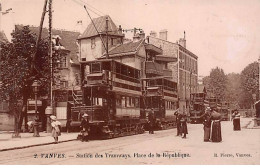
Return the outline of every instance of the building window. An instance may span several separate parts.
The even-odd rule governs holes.
[[[0,112],[7,112],[9,110],[8,106],[9,106],[7,101],[4,101],[0,102]]]
[[[92,38],[91,41],[91,48],[94,49],[96,45],[95,40],[95,38]]]
[[[116,40],[118,39],[114,38],[111,38],[111,46],[116,45]]]
[[[60,82],[60,86],[63,88],[67,88],[68,86],[68,81],[64,81],[66,80]]]
[[[59,65],[60,68],[64,68],[68,67],[67,61],[67,57],[65,56],[61,56],[60,62]]]

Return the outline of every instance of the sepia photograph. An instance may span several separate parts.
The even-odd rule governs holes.
[[[85,0],[0,0],[0,168],[4,165],[207,165],[260,165],[260,28],[260,0],[254,0]]]

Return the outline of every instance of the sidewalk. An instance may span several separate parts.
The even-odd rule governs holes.
[[[20,133],[21,138],[12,138],[12,132],[0,132],[0,152],[3,151],[18,149],[26,148],[30,147],[43,145],[54,144],[54,140],[50,133],[40,132],[40,137],[33,137],[33,133]],[[61,136],[59,136],[59,143],[64,142],[76,140],[78,134],[77,132],[69,133],[62,132]]]
[[[254,123],[253,118],[249,118],[251,119],[246,126],[247,129],[260,129],[260,126],[254,126]]]
[[[0,131],[0,152],[3,151],[18,149],[26,148],[36,146],[46,145],[50,144],[54,144],[54,140],[50,133],[41,132],[39,137],[33,137],[33,133],[20,133],[21,138],[12,138],[12,132],[6,132]],[[78,134],[77,132],[69,133],[62,132],[62,136],[59,136],[59,143],[64,142],[76,140]],[[253,118],[245,118],[241,117],[241,128],[244,129],[259,129],[260,127],[253,127]],[[233,121],[228,121],[231,122]]]

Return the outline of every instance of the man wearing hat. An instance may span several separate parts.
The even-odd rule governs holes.
[[[154,111],[152,107],[151,110],[148,115],[148,119],[149,129],[149,134],[154,134],[154,123],[155,125]]]
[[[82,142],[87,141],[88,141],[89,129],[90,129],[89,122],[88,114],[85,114],[81,117],[83,117],[83,119],[81,123],[82,132],[81,130],[82,134]]]
[[[180,123],[181,116],[178,112],[178,109],[174,114],[176,117],[177,133],[177,136],[181,135],[181,121]]]
[[[206,107],[205,113],[201,116],[199,117],[203,119],[203,123],[204,127],[203,130],[204,128],[204,142],[208,142],[210,141],[211,127],[211,109],[210,107]]]

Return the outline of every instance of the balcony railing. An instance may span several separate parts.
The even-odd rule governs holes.
[[[161,66],[159,66],[161,65],[152,61],[146,61],[145,64],[146,68],[145,66],[146,72],[146,73],[150,74],[163,75],[163,70]]]
[[[163,72],[163,76],[173,77],[172,76],[172,70],[168,69],[164,69]]]

